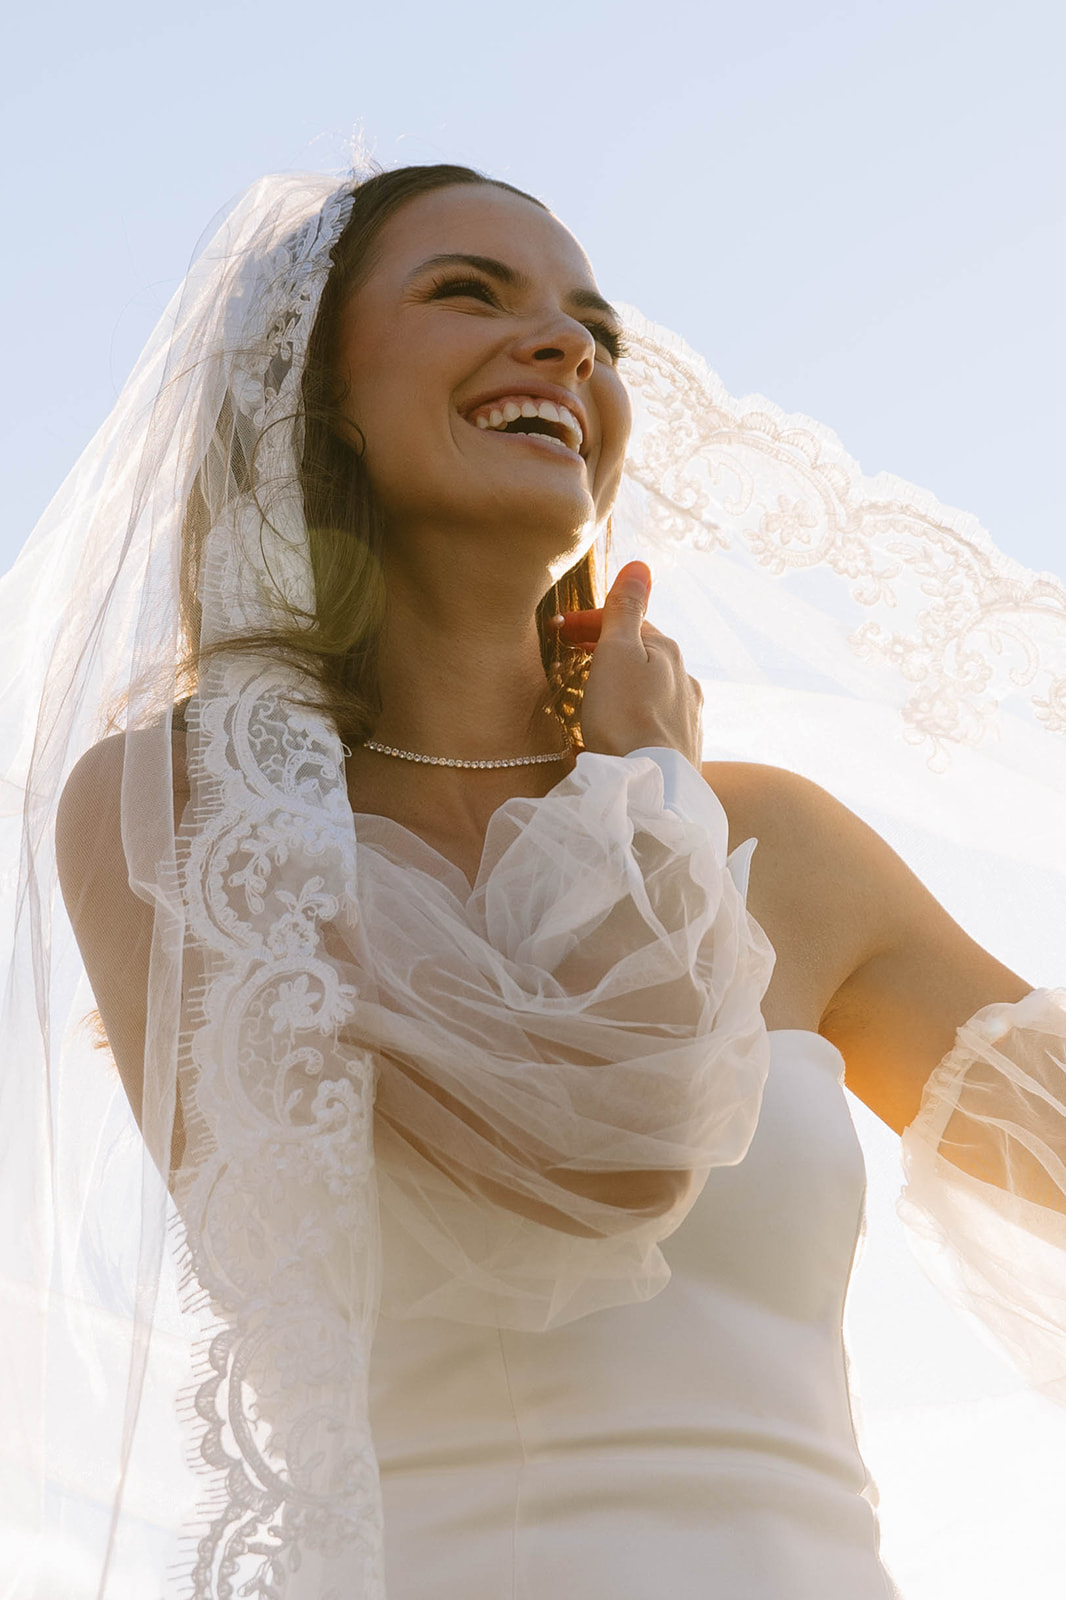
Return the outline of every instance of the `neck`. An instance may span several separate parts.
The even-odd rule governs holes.
[[[468,759],[496,758],[557,751],[565,741],[558,721],[542,711],[546,690],[535,612],[536,582],[502,592],[494,581],[491,594],[471,585],[449,593],[450,585],[434,585],[423,570],[417,587],[404,583],[401,575],[390,575],[388,614],[379,647],[378,670],[382,708],[373,733],[375,740],[420,753]]]

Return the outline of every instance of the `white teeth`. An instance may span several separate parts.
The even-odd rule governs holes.
[[[579,454],[583,443],[583,430],[576,416],[564,405],[558,405],[547,399],[538,400],[531,396],[510,398],[481,410],[471,419],[478,428],[499,430],[521,418],[529,419],[538,418],[563,426],[568,436],[564,444]]]

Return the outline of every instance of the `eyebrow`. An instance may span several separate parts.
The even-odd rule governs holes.
[[[444,267],[462,265],[478,270],[505,286],[519,289],[528,287],[530,280],[504,261],[475,254],[459,253],[442,253],[427,258],[410,275],[408,282],[428,270]],[[595,291],[582,288],[570,290],[567,297],[572,304],[583,309],[596,310],[609,316],[621,325],[622,319],[618,311],[605,299]]]

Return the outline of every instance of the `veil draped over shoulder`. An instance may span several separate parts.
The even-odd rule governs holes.
[[[8,666],[0,707],[6,766],[0,827],[5,962],[0,1083],[0,1600],[345,1599],[382,1596],[380,1497],[365,1392],[377,1306],[534,1329],[655,1293],[666,1279],[658,1242],[682,1221],[693,1194],[675,1184],[637,1215],[612,1198],[616,1173],[682,1174],[741,1159],[757,1117],[767,1051],[757,1012],[772,956],[743,908],[742,864],[726,859],[724,814],[691,775],[588,754],[545,801],[508,803],[493,819],[464,944],[448,926],[420,932],[440,952],[441,1015],[462,1034],[462,1067],[402,1017],[405,974],[379,940],[380,992],[367,990],[350,955],[362,939],[356,836],[337,729],[301,701],[299,671],[274,653],[226,652],[227,637],[273,627],[279,604],[313,610],[313,582],[298,477],[301,379],[308,337],[354,186],[314,174],[265,178],[241,197],[204,246],[104,424],[56,496],[0,590]],[[823,784],[885,836],[975,939],[1044,988],[963,1028],[904,1144],[911,1230],[950,1294],[983,1317],[1036,1387],[1066,1400],[1066,998],[1051,987],[1066,982],[1066,587],[1004,557],[974,520],[893,477],[865,478],[829,430],[756,397],[737,400],[680,340],[627,312],[633,436],[609,560],[647,559],[655,575],[655,616],[705,687],[706,756],[781,764]],[[115,802],[83,847],[85,904],[104,930],[115,922],[106,873],[116,861],[143,911],[143,935],[130,934],[129,970],[148,977],[138,1115],[92,1022],[98,1002],[59,889],[55,834],[60,795],[86,761]],[[1003,1173],[983,1183],[950,1163],[977,1124],[1000,1130]],[[194,496],[206,531],[198,592],[191,595],[183,553]],[[599,970],[582,931],[615,920],[626,956]],[[219,646],[191,683],[181,663],[202,646]],[[500,863],[525,897],[493,893]],[[665,984],[677,1027],[659,1025]],[[479,996],[456,1022],[456,993]]]

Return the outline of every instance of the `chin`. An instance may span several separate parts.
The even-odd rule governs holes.
[[[525,532],[561,555],[573,549],[575,560],[593,542],[598,518],[596,505],[584,486],[570,485],[520,484],[512,481],[471,513],[471,521],[489,521],[495,530],[506,529],[512,536]]]
[[[610,506],[599,509],[585,482],[574,473],[553,475],[512,472],[491,482],[422,484],[416,495],[384,508],[386,524],[391,524],[394,537],[419,539],[419,527],[451,527],[450,539],[465,543],[470,539],[485,554],[490,550],[523,551],[559,575],[580,560],[592,545]]]

